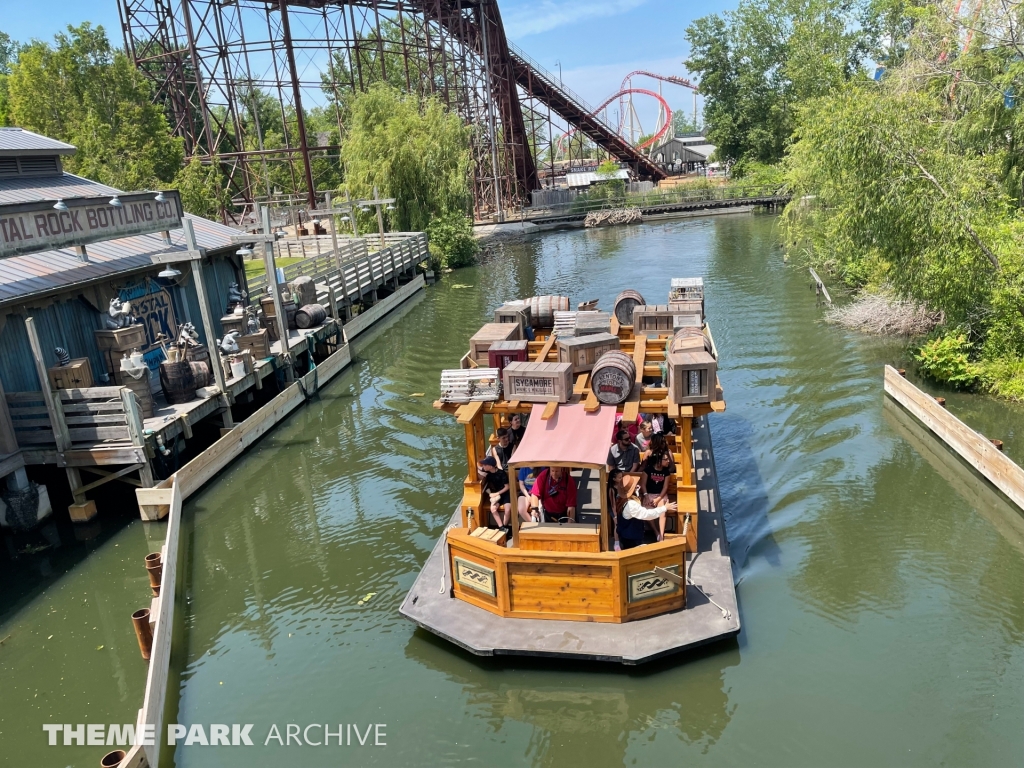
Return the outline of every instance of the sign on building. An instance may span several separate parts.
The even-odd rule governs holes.
[[[149,368],[154,371],[165,358],[164,354],[160,346],[159,338],[162,334],[167,340],[173,340],[177,334],[177,320],[170,290],[149,278],[141,278],[122,287],[119,293],[120,300],[131,304],[132,314],[140,320],[146,335],[146,345],[140,349]]]
[[[79,198],[70,198],[62,201],[68,210],[54,209],[55,200],[48,200],[6,205],[0,205],[0,259],[37,252],[83,245],[96,242],[175,229],[181,227],[182,209],[179,194],[175,191],[162,192],[163,201],[157,201],[154,193],[140,193],[119,195],[120,206],[110,205],[111,196]]]

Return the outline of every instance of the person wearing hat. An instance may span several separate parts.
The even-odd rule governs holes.
[[[497,527],[507,533],[511,530],[510,525],[511,508],[509,478],[507,472],[498,468],[496,458],[488,456],[478,462],[478,469],[483,473],[482,490],[489,494],[491,515]]]
[[[637,497],[637,491],[640,481],[640,476],[614,469],[608,474],[609,508],[613,514],[614,528],[614,551],[632,548],[643,544],[644,528],[644,521],[658,520],[657,542],[664,539],[665,516],[668,511],[676,512],[679,506],[673,501],[654,508],[645,508]]]

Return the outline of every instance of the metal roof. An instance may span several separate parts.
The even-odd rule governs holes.
[[[73,155],[77,149],[73,146],[17,127],[5,127],[0,129],[0,156],[11,156],[35,154],[60,155]]]
[[[618,169],[614,174],[606,175],[600,175],[596,172],[568,173],[566,177],[567,184],[569,188],[588,186],[594,182],[615,179],[629,180],[629,173],[627,169]]]
[[[73,248],[58,249],[0,260],[0,304],[24,301],[28,298],[61,291],[77,285],[93,282],[152,267],[150,256],[158,253],[186,249],[183,230],[177,229],[170,232],[172,245],[168,247],[159,234],[141,235],[86,245],[89,262],[81,261]],[[119,193],[116,189],[69,174],[59,177],[0,180],[0,204]],[[197,242],[200,247],[212,251],[234,248],[231,238],[238,231],[207,219],[186,214],[193,222]]]

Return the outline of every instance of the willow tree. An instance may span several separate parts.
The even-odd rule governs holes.
[[[787,246],[826,267],[853,286],[884,285],[946,314],[946,331],[969,339],[976,356],[983,361],[1024,360],[1024,219],[1020,206],[1024,127],[1014,94],[1024,92],[1024,73],[1013,41],[1001,41],[996,34],[974,33],[975,47],[960,51],[958,28],[936,9],[931,15],[919,15],[904,58],[879,82],[862,80],[801,106],[795,140],[787,160],[794,199],[786,211]]]
[[[405,94],[384,83],[376,83],[364,92],[354,96],[351,103],[351,115],[342,144],[342,156],[348,192],[358,198],[370,198],[375,187],[381,196],[397,198],[396,209],[387,213],[391,228],[402,231],[425,231],[434,219],[455,213],[463,215],[469,210],[471,157],[469,145],[470,134],[457,115],[447,110],[436,98]]]

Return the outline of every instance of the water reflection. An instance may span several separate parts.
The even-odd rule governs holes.
[[[517,659],[514,663],[516,683],[495,683],[495,675],[508,670],[511,660],[475,657],[424,632],[417,632],[406,647],[407,658],[438,672],[461,687],[468,706],[496,737],[522,723],[530,727],[522,758],[532,766],[611,765],[626,763],[634,743],[668,734],[685,744],[707,750],[720,739],[737,706],[730,703],[725,682],[726,670],[739,664],[741,658],[734,641],[691,654],[684,669],[679,667],[678,660],[662,661],[629,670],[564,661]],[[647,685],[658,678],[658,687]]]

